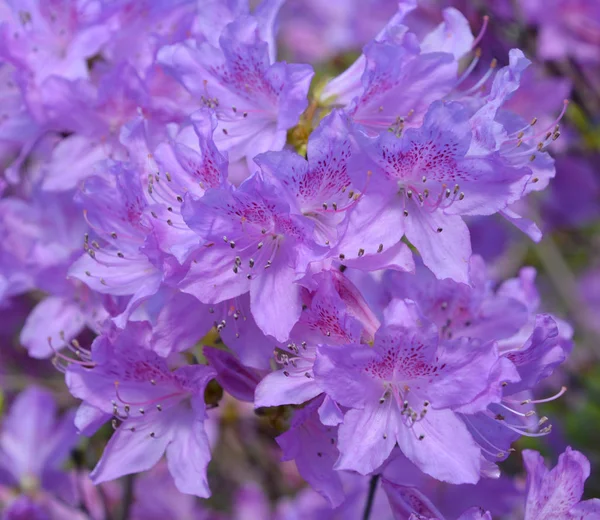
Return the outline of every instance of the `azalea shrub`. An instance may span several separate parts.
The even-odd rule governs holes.
[[[597,440],[600,421],[600,269],[600,173],[600,4],[595,0],[261,0],[0,0],[0,38],[0,510],[5,520],[329,520],[600,520],[600,478],[591,472],[600,462]]]

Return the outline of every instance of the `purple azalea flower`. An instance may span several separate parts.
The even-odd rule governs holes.
[[[275,339],[265,335],[257,326],[250,311],[250,300],[248,294],[215,304],[203,304],[191,295],[173,290],[162,290],[159,298],[146,308],[143,318],[152,324],[153,336],[153,349],[160,355],[165,357],[172,353],[186,351],[195,345],[214,327],[223,341],[239,358],[245,366],[264,370],[269,367],[274,345],[278,343]],[[159,308],[157,312],[153,312],[152,308],[156,304]],[[143,317],[138,313],[137,318]]]
[[[365,195],[365,203],[373,206],[375,210],[383,205],[396,222],[394,236],[399,240],[404,233],[419,251],[425,264],[440,278],[450,277],[461,282],[468,281],[468,264],[471,253],[470,234],[460,215],[483,215],[495,213],[518,198],[523,189],[520,181],[528,172],[513,168],[497,153],[480,153],[475,151],[469,119],[469,113],[462,104],[435,102],[427,113],[421,128],[408,129],[399,137],[390,133],[383,134],[374,140],[364,140],[365,164],[353,170],[356,177],[362,177],[367,169],[372,168],[369,190],[374,194]]]
[[[116,163],[105,177],[91,177],[87,179],[83,188],[78,197],[90,226],[98,238],[90,240],[88,233],[84,237],[83,246],[85,253],[72,264],[69,275],[83,282],[94,291],[115,296],[131,296],[125,318],[142,302],[155,294],[163,280],[162,264],[156,265],[148,257],[154,253],[150,247],[144,251],[145,240],[150,230],[145,213],[147,206],[138,173],[125,165]]]
[[[79,356],[82,362],[71,362],[66,369],[66,381],[71,393],[84,401],[78,413],[77,422],[81,430],[87,429],[90,422],[106,421],[110,416],[114,416],[114,424],[120,423],[106,447],[103,455],[91,476],[96,484],[117,478],[123,475],[147,470],[154,466],[166,451],[168,467],[177,487],[181,492],[206,497],[210,495],[206,478],[206,468],[210,459],[210,452],[204,426],[205,417],[204,390],[207,384],[216,374],[213,369],[202,365],[184,366],[171,371],[166,360],[144,346],[149,337],[150,328],[143,324],[131,325],[114,339],[102,335],[93,342],[91,353],[80,349]]]
[[[305,295],[305,307],[298,321],[291,330],[288,344],[277,349],[275,357],[280,368],[265,377],[258,385],[254,399],[255,407],[274,406],[285,404],[301,404],[321,394],[323,390],[314,377],[313,369],[319,344],[340,345],[371,340],[379,324],[374,317],[366,317],[359,310],[367,306],[358,292],[358,298],[348,297],[354,293],[349,282],[337,283],[338,279],[332,272],[326,273],[318,277],[318,289],[311,295]],[[331,405],[328,400],[323,406]],[[328,411],[323,407],[323,414]]]
[[[285,341],[301,313],[300,286],[294,283],[305,271],[309,261],[321,255],[323,249],[314,242],[314,222],[302,216],[291,213],[285,201],[278,198],[274,189],[265,184],[259,176],[255,175],[247,180],[236,190],[226,188],[209,190],[202,199],[194,201],[188,198],[183,211],[185,221],[205,242],[194,256],[190,269],[179,285],[182,290],[192,294],[205,303],[216,303],[242,295],[249,291],[251,311],[258,326],[266,334],[271,335],[279,341]]]
[[[327,394],[341,405],[349,408],[338,431],[340,456],[335,468],[353,470],[366,474],[375,471],[389,456],[396,442],[407,457],[424,472],[438,479],[453,483],[475,483],[480,477],[480,449],[455,411],[475,400],[480,394],[485,393],[492,379],[492,370],[497,360],[497,352],[493,343],[474,342],[464,338],[443,343],[435,326],[419,315],[414,303],[407,301],[403,309],[398,305],[395,322],[382,328],[376,333],[373,347],[353,344],[341,347],[323,346],[319,348],[315,369],[316,380]]]
[[[550,432],[546,417],[538,419],[532,405],[539,401],[533,400],[530,393],[540,381],[548,377],[558,365],[564,361],[570,349],[570,330],[561,330],[560,322],[547,314],[537,314],[539,299],[533,282],[535,273],[525,268],[519,278],[506,281],[494,292],[491,288],[482,259],[475,256],[471,258],[470,285],[457,283],[450,279],[438,280],[424,268],[419,269],[416,277],[401,273],[390,273],[388,286],[391,294],[414,299],[422,313],[436,324],[443,338],[465,337],[497,342],[500,357],[493,371],[493,382],[476,400],[460,408],[460,415],[481,448],[485,458],[491,462],[506,458],[510,452],[509,446],[522,435],[539,436]],[[393,300],[383,313],[387,321],[393,320],[398,313],[396,305],[403,306],[402,300]],[[482,411],[480,398],[487,403]],[[556,395],[553,399],[565,393],[563,389]],[[487,471],[495,471],[492,466]]]
[[[219,149],[228,152],[231,163],[246,159],[251,170],[256,169],[252,165],[252,160],[257,153],[270,150],[280,150],[285,144],[286,132],[297,123],[300,115],[308,105],[307,92],[313,73],[311,66],[274,62],[273,37],[273,21],[281,2],[268,0],[256,9],[255,16],[239,16],[222,30],[218,47],[201,38],[197,42],[191,41],[164,47],[158,52],[158,61],[186,87],[193,96],[215,112],[219,124],[214,138]]]
[[[586,457],[579,452],[567,447],[566,451],[560,455],[557,466],[550,470],[546,468],[543,458],[539,453],[531,450],[523,450],[523,458],[528,473],[527,484],[527,499],[525,509],[525,520],[550,520],[556,518],[563,518],[567,520],[591,520],[600,518],[600,499],[581,501],[585,480],[590,476],[590,464]]]
[[[360,196],[360,192],[353,188],[348,172],[348,163],[351,159],[352,151],[349,133],[350,127],[348,118],[341,112],[335,111],[324,119],[310,136],[307,152],[308,160],[291,151],[269,152],[258,156],[256,160],[267,182],[273,183],[276,188],[281,191],[291,208],[314,221],[317,240],[322,244],[334,246],[344,233],[348,217]]]
[[[461,13],[454,9],[447,9],[444,13],[444,21],[432,31],[425,35],[421,42],[406,24],[406,18],[417,6],[417,1],[399,2],[398,11],[376,38],[365,47],[363,55],[343,73],[328,84],[321,93],[321,99],[346,107],[354,121],[358,123],[370,133],[378,134],[389,129],[398,130],[407,125],[414,126],[420,123],[428,107],[433,101],[444,98],[457,86],[458,59],[471,50],[474,40],[467,21]]]

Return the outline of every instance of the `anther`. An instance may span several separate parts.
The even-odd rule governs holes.
[[[162,411],[162,406],[159,404],[157,404],[156,407],[159,412]]]
[[[116,232],[112,232],[111,235],[111,236],[113,239],[117,239],[117,234]]]
[[[327,211],[328,207],[327,203],[323,203],[322,206],[325,211],[326,209]]]
[[[381,253],[382,252],[384,247],[383,244],[379,244],[377,251],[377,253]]]
[[[361,257],[365,254],[365,250],[361,248],[358,251],[358,257]]]
[[[410,213],[406,210],[404,210],[403,213],[406,218],[409,214]]]
[[[438,227],[436,231],[439,233],[441,233],[443,230],[443,228],[439,227]]]

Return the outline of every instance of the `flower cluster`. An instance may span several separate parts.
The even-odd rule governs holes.
[[[219,460],[220,434],[231,407],[244,409],[245,418],[269,417],[272,442],[268,450],[294,465],[309,486],[294,497],[276,500],[249,479],[237,487],[228,507],[234,519],[358,518],[366,501],[365,518],[485,520],[520,508],[527,520],[599,518],[599,500],[580,501],[590,469],[586,457],[569,447],[551,472],[536,451],[522,453],[528,473],[526,507],[498,465],[510,455],[518,438],[547,436],[553,425],[535,406],[561,397],[567,389],[546,380],[571,352],[573,331],[565,321],[545,312],[535,286],[536,269],[523,267],[516,277],[501,281],[478,252],[475,227],[495,216],[539,242],[543,233],[530,216],[529,195],[549,187],[556,170],[547,148],[558,139],[567,102],[560,99],[536,120],[526,113],[530,60],[517,48],[505,50],[503,67],[487,59],[478,47],[487,34],[487,17],[477,35],[457,8],[434,9],[411,0],[369,2],[391,16],[372,31],[357,2],[334,2],[364,33],[364,50],[349,67],[324,78],[309,65],[281,61],[275,32],[282,21],[284,47],[304,41],[293,54],[323,60],[348,47],[349,33],[332,42],[302,38],[303,23],[325,6],[315,5],[295,22],[301,1],[264,0],[252,10],[244,1],[148,0],[81,1],[36,0],[0,3],[0,283],[0,311],[8,314],[26,293],[37,301],[26,317],[18,338],[32,359],[51,360],[79,407],[55,423],[56,405],[50,393],[33,385],[18,396],[5,419],[0,437],[0,498],[7,519],[105,519],[112,504],[126,504],[122,518],[224,518],[196,499],[218,494]],[[599,46],[580,42],[568,28],[578,20],[552,20],[540,34],[541,56],[551,60],[560,34],[576,56],[590,60]],[[96,467],[88,475],[85,463],[66,471],[62,464],[73,449]],[[92,454],[77,446],[82,437],[103,439],[100,453]],[[132,474],[142,474],[124,490],[111,481]],[[577,25],[587,37],[593,29]]]

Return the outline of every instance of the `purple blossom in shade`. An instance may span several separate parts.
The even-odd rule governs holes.
[[[590,476],[590,465],[588,459],[581,453],[568,447],[559,457],[558,464],[551,470],[547,470],[542,456],[537,452],[530,450],[523,450],[523,460],[528,473],[527,480],[527,497],[524,516],[525,520],[549,520],[557,518],[568,520],[592,520],[600,518],[600,499],[581,501],[585,480]]]
[[[310,518],[316,520],[361,520],[363,516],[364,506],[367,500],[370,477],[366,477],[355,473],[345,472],[338,472],[343,484],[346,498],[342,504],[333,510],[328,502],[320,495],[310,488],[303,489],[292,499],[284,499],[279,503],[273,520],[299,520],[303,518]],[[386,494],[378,490],[375,494],[371,516],[382,520],[393,520],[393,515]]]
[[[3,6],[2,18],[3,22],[0,28],[0,57],[18,67],[26,80],[39,88],[48,77],[55,75],[70,79],[87,78],[88,74],[86,59],[97,53],[110,36],[109,27],[102,22],[101,18],[78,2],[70,0],[66,2],[55,0],[44,1],[32,0],[23,4],[19,2],[7,2],[8,6]]]
[[[110,21],[112,31],[110,39],[106,42],[102,49],[102,56],[111,62],[116,63],[124,59],[133,66],[146,79],[150,76],[155,65],[155,57],[157,52],[162,46],[184,40],[198,17],[198,3],[193,0],[125,0],[104,6],[103,16]],[[208,16],[205,8],[202,13],[202,17]]]
[[[240,401],[253,402],[256,387],[260,380],[260,376],[257,372],[242,365],[236,357],[227,351],[204,346],[203,350],[203,354],[212,368],[216,371],[216,379],[225,391]]]
[[[307,92],[313,73],[311,66],[275,62],[273,46],[273,21],[281,2],[268,0],[256,9],[255,16],[239,16],[222,30],[218,47],[201,38],[196,42],[190,40],[176,45],[163,47],[158,54],[158,62],[185,86],[196,99],[216,113],[218,124],[215,139],[218,149],[228,152],[231,163],[245,158],[251,171],[255,169],[252,165],[252,159],[260,152],[282,149],[285,143],[287,130],[296,124],[300,115],[308,105]]]
[[[20,341],[34,357],[49,357],[53,352],[47,338],[54,342],[55,348],[61,348],[62,341],[69,341],[76,337],[86,325],[93,329],[106,317],[98,296],[80,283],[66,280],[66,274],[70,264],[78,254],[81,238],[87,226],[80,212],[72,202],[72,194],[46,194],[36,189],[28,199],[8,197],[0,202],[2,244],[0,248],[0,270],[7,281],[6,294],[11,295],[35,288],[48,294],[32,311],[21,332]]]
[[[497,478],[482,478],[476,485],[470,484],[454,485],[438,481],[424,474],[420,471],[397,450],[394,450],[392,456],[382,471],[382,483],[390,502],[403,519],[411,513],[411,504],[416,510],[416,505],[420,503],[427,505],[434,511],[438,511],[441,518],[456,518],[465,511],[474,508],[481,507],[485,510],[489,510],[494,517],[503,518],[515,511],[522,501],[522,490],[517,485],[512,477],[503,475]]]
[[[72,291],[72,286],[65,282],[65,274],[75,255],[87,226],[77,209],[72,203],[72,196],[62,194],[56,195],[48,195],[37,191],[27,198],[8,196],[0,200],[0,264],[3,276],[12,283],[7,290],[7,295],[18,294],[35,287],[45,292],[62,295]]]
[[[600,9],[597,3],[583,0],[553,0],[549,2],[537,2],[529,14],[531,22],[538,25],[539,36],[537,42],[538,56],[545,60],[562,60],[566,55],[585,65],[597,65],[600,61],[598,54],[598,47],[600,39]]]
[[[284,3],[281,12],[281,24],[280,39],[287,54],[291,54],[295,61],[321,62],[333,58],[338,54],[359,48],[374,36],[394,13],[398,6],[397,0],[377,0],[357,1],[337,0],[324,4],[316,0],[294,0]]]
[[[269,519],[274,520],[270,507],[269,500],[265,493],[257,484],[251,483],[246,483],[236,491],[234,501],[232,516],[232,520],[243,520],[249,518],[258,518],[267,520]]]
[[[167,518],[171,520],[207,520],[211,518],[204,508],[200,506],[194,496],[182,494],[175,486],[168,470],[167,464],[160,462],[152,469],[136,478],[134,492],[134,499],[131,512],[131,520],[161,520]]]
[[[82,351],[79,356],[82,362],[73,361],[66,367],[66,381],[71,393],[83,401],[78,414],[80,428],[90,422],[105,421],[112,416],[116,430],[106,447],[103,455],[91,476],[96,484],[128,474],[148,470],[166,453],[168,468],[180,492],[206,497],[210,495],[206,475],[206,468],[210,459],[210,451],[204,425],[205,417],[204,390],[207,384],[216,374],[212,368],[203,365],[183,366],[171,371],[166,360],[144,346],[150,335],[150,328],[142,323],[131,325],[115,338],[100,336],[93,342],[91,352]]]
[[[0,69],[0,173],[19,155],[22,148],[27,146],[38,133],[38,129],[29,112],[17,83],[15,67],[7,63],[1,63]],[[18,179],[11,179],[13,183]],[[0,196],[3,190],[0,189]]]
[[[403,309],[398,305],[395,323],[381,328],[376,334],[373,348],[364,345],[326,346],[319,347],[315,369],[316,380],[327,394],[341,405],[349,408],[339,429],[338,448],[341,454],[335,469],[355,470],[362,474],[373,472],[388,458],[395,444],[399,444],[401,451],[423,472],[449,483],[474,483],[480,479],[480,449],[454,410],[467,405],[486,392],[493,379],[493,369],[497,361],[497,352],[494,344],[465,338],[449,341],[441,341],[436,327],[418,312],[414,303],[407,300]],[[488,402],[478,402],[477,407],[485,408]]]
[[[325,249],[314,242],[314,222],[304,216],[291,213],[288,204],[279,198],[275,190],[263,182],[260,176],[254,174],[237,189],[220,188],[207,191],[203,198],[195,201],[187,198],[183,210],[184,221],[205,241],[195,254],[189,271],[178,286],[184,291],[194,295],[202,302],[211,304],[231,299],[249,292],[251,312],[256,323],[265,334],[271,335],[279,341],[285,341],[301,313],[300,286],[295,283],[305,271],[309,262],[323,255]]]
[[[260,407],[287,404],[301,404],[320,395],[324,391],[314,378],[313,369],[319,344],[342,345],[372,340],[376,327],[372,327],[373,320],[367,320],[354,310],[360,310],[362,301],[346,296],[352,292],[350,283],[339,284],[336,276],[329,271],[318,276],[318,289],[311,295],[304,295],[303,299],[305,307],[291,332],[286,346],[282,345],[274,352],[279,369],[267,375],[258,385],[254,399],[255,406]],[[327,400],[325,406],[332,404]],[[324,407],[323,414],[327,413]]]
[[[382,486],[385,491],[390,502],[391,507],[394,514],[394,520],[444,520],[448,517],[443,516],[439,511],[423,493],[416,488],[396,484],[383,478]],[[480,507],[473,507],[466,511],[456,518],[456,520],[492,520],[491,514]]]
[[[460,282],[468,281],[468,264],[471,253],[469,233],[461,215],[489,215],[501,210],[519,197],[523,189],[521,181],[528,173],[507,163],[499,153],[480,152],[475,145],[468,110],[458,102],[445,103],[435,102],[426,114],[422,128],[407,129],[400,137],[388,132],[373,140],[363,138],[364,163],[352,170],[353,175],[360,179],[366,170],[371,169],[369,192],[364,198],[374,200],[371,204],[380,209],[382,204],[397,224],[393,232],[398,239],[404,234],[419,251],[425,264],[440,278],[450,277]]]
[[[52,395],[48,391],[32,386],[18,395],[4,419],[0,436],[0,485],[7,487],[21,489],[32,496],[31,502],[24,498],[9,507],[14,517],[18,518],[16,511],[30,507],[36,511],[47,511],[50,507],[59,508],[62,501],[64,509],[75,502],[75,488],[70,474],[62,471],[61,467],[79,440],[77,433],[73,424],[73,413],[69,412],[58,419],[56,405]]]
[[[556,165],[557,175],[545,193],[541,207],[544,224],[555,228],[584,226],[591,223],[599,217],[600,183],[597,178],[594,164],[597,160],[596,155],[591,157],[570,155],[563,155],[556,158]]]
[[[316,491],[329,501],[332,508],[338,507],[343,501],[345,497],[339,474],[333,468],[339,454],[336,444],[337,434],[336,427],[323,425],[319,416],[323,398],[310,402],[306,407],[296,410],[288,431],[276,438],[277,442],[283,451],[283,460],[294,460],[300,474],[310,485]]]

